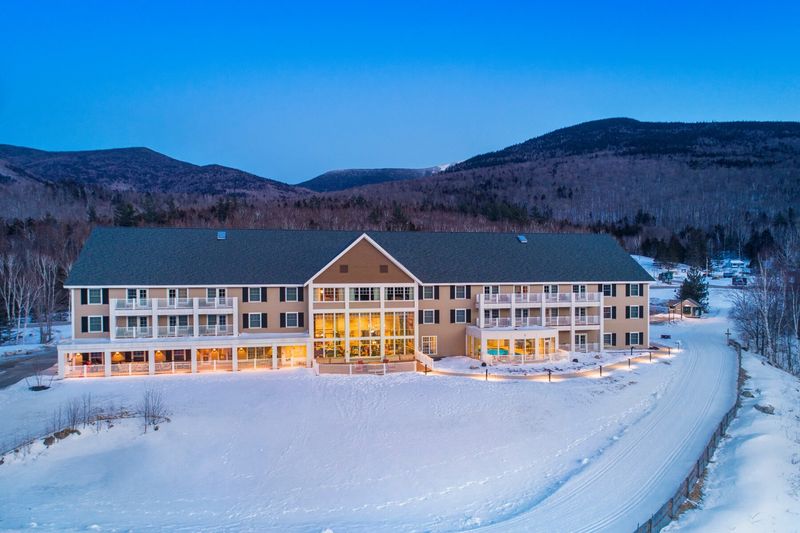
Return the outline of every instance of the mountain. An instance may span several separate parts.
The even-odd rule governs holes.
[[[297,185],[317,192],[325,192],[338,191],[360,186],[395,181],[410,180],[431,175],[440,171],[440,166],[420,169],[398,168],[364,169],[347,169],[329,171]]]
[[[642,225],[676,233],[692,227],[711,232],[718,225],[723,238],[740,238],[777,217],[788,220],[795,216],[800,200],[800,122],[776,122],[654,123],[622,118],[593,121],[564,128],[491,153],[479,155],[452,166],[440,173],[415,180],[383,183],[335,193],[385,205],[400,201],[407,212],[456,214],[501,223],[603,227],[638,236]]]
[[[102,150],[53,152],[0,144],[0,181],[25,178],[53,184],[68,183],[100,187],[114,191],[127,191],[143,193],[176,193],[216,195],[221,194],[255,194],[268,197],[282,197],[296,193],[296,188],[286,184],[220,165],[208,165],[200,166],[180,161],[146,148],[129,148]]]

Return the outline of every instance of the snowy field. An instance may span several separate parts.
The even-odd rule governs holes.
[[[0,358],[31,354],[36,352],[48,345],[52,345],[61,341],[71,338],[72,331],[70,324],[53,325],[53,340],[48,344],[41,344],[40,331],[38,327],[28,327],[24,329],[20,343],[0,345]]]
[[[551,384],[526,381],[482,381],[466,378],[412,374],[382,376],[316,377],[307,369],[259,373],[165,376],[62,381],[46,392],[33,393],[18,384],[0,392],[0,427],[6,432],[35,432],[45,428],[51,411],[66,400],[91,391],[95,404],[135,405],[148,383],[163,389],[173,420],[146,434],[133,422],[68,438],[46,449],[40,444],[25,458],[8,455],[0,469],[0,530],[160,530],[383,531],[449,531],[471,529],[506,531],[632,530],[673,492],[733,399],[735,387],[735,357],[724,345],[725,319],[711,318],[653,327],[654,339],[664,330],[683,342],[684,352],[667,361],[636,366],[600,379],[573,379]]]

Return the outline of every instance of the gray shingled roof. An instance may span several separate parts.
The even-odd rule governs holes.
[[[227,230],[226,240],[217,240],[215,229],[135,228],[98,228],[92,232],[75,264],[65,286],[111,286],[144,285],[156,286],[264,284],[303,284],[363,233],[356,231],[272,230]],[[520,243],[515,234],[502,233],[374,232],[365,232],[424,283],[583,281],[652,281],[651,277],[610,236],[593,234],[527,234],[528,243]]]

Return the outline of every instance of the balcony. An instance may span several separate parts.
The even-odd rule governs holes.
[[[234,298],[201,298],[197,299],[199,309],[233,309],[234,305]]]
[[[525,293],[477,294],[476,299],[478,306],[510,306],[511,304],[523,306],[528,305],[538,305],[544,302],[546,304],[599,304],[603,295],[598,292],[591,292],[579,293],[565,292],[563,293]]]
[[[115,327],[115,338],[122,339],[151,338],[153,333],[152,327]]]
[[[592,326],[600,324],[600,315],[589,315],[587,316],[575,316],[575,326]]]
[[[542,301],[542,293],[516,293],[513,295],[514,303],[523,304],[540,304]]]
[[[545,322],[546,326],[571,326],[571,316],[549,316],[551,317],[546,317]]]
[[[514,318],[512,322],[511,318],[506,317],[504,318],[493,318],[483,319],[483,328],[508,328],[512,327],[516,328],[535,327],[543,326],[540,317],[534,317]]]
[[[200,336],[228,336],[233,335],[233,330],[232,325],[200,325],[198,331]]]
[[[155,300],[156,304],[156,308],[160,310],[162,309],[166,310],[175,309],[184,309],[191,310],[193,307],[193,300],[189,298],[159,298]]]
[[[112,299],[112,308],[119,311],[132,310],[152,310],[152,299]]]
[[[193,330],[192,326],[162,326],[157,329],[158,337],[189,337],[193,335]]]
[[[572,299],[572,293],[544,293],[543,295],[545,303],[571,303]]]

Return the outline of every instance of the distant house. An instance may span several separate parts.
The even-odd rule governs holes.
[[[673,272],[671,270],[667,270],[658,274],[658,280],[663,283],[670,284],[672,283],[674,276]]]
[[[686,317],[699,318],[702,314],[702,306],[696,301],[690,298],[682,300],[671,300],[668,302],[668,306],[670,313],[678,314]]]

